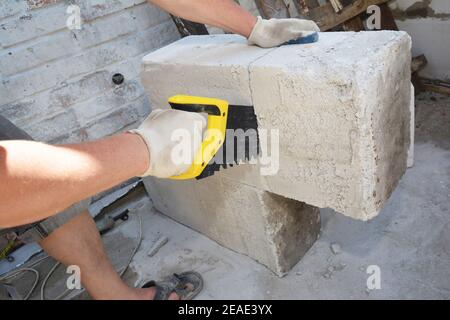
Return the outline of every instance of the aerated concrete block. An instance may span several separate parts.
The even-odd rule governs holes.
[[[231,104],[254,106],[258,120],[260,137],[268,132],[272,142],[279,136],[279,152],[270,144],[261,143],[262,154],[272,156],[272,175],[261,175],[267,164],[245,165],[215,173],[220,177],[319,207],[329,207],[352,218],[367,220],[377,215],[405,172],[410,141],[410,83],[411,39],[405,32],[380,31],[376,32],[358,32],[321,33],[319,42],[307,45],[297,45],[268,49],[247,46],[245,39],[239,36],[231,35],[188,37],[146,56],[143,61],[142,82],[154,108],[168,108],[167,98],[176,94],[189,94],[226,99]],[[171,182],[165,190],[180,188],[179,182]],[[193,209],[185,223],[194,222],[196,213]]]
[[[235,251],[249,256],[267,267],[279,276],[286,274],[303,256],[318,238],[320,230],[320,212],[318,208],[250,186],[218,176],[214,176],[205,180],[197,181],[193,180],[175,182],[167,180],[153,179],[145,179],[144,183],[157,209],[183,224],[191,227],[222,245]]]

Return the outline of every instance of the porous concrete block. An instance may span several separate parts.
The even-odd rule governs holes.
[[[176,181],[147,178],[143,181],[157,209],[183,224],[187,225],[214,240],[220,244],[237,252],[247,255],[261,263],[280,276],[288,272],[303,256],[317,239],[320,231],[320,213],[318,208],[250,186],[218,176],[214,176],[200,181]]]
[[[411,39],[405,32],[380,31],[376,32],[355,32],[322,33],[318,43],[266,49],[247,46],[245,38],[233,35],[188,37],[146,56],[143,61],[142,83],[155,108],[168,108],[167,98],[176,94],[200,95],[228,100],[230,104],[253,105],[257,114],[260,135],[277,129],[279,135],[278,170],[272,175],[261,175],[263,165],[246,165],[222,171],[216,175],[250,186],[319,207],[328,207],[356,219],[367,220],[377,215],[405,172],[410,141],[410,83]],[[271,154],[271,146],[262,143],[262,154]]]

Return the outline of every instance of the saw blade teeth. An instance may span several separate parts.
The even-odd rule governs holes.
[[[214,158],[205,168],[202,173],[197,179],[202,179],[213,175],[225,169],[251,162],[256,162],[259,157],[260,151],[260,143],[257,117],[253,106],[245,106],[229,105],[227,124],[227,131],[223,145],[217,153],[221,155],[223,163],[216,163],[218,159]],[[247,134],[243,136],[235,135],[237,129]],[[237,154],[240,146],[244,146],[244,152],[241,154]],[[228,155],[233,159],[228,159],[227,154],[227,147],[230,148]],[[255,141],[256,138],[256,146],[250,141]],[[231,139],[234,141],[229,141]]]

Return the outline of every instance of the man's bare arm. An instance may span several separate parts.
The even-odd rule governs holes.
[[[5,228],[29,223],[41,220],[67,208],[71,205],[92,195],[107,189],[125,180],[143,173],[148,167],[149,160],[147,147],[139,136],[132,134],[125,133],[97,141],[79,144],[55,146],[31,141],[0,141],[0,227]]]
[[[174,110],[154,110],[148,118],[132,133],[123,133],[96,141],[76,144],[55,146],[31,141],[0,141],[0,227],[4,228],[26,224],[44,219],[65,209],[75,203],[114,186],[132,177],[150,175],[162,178],[167,178],[185,172],[191,165],[195,152],[191,152],[192,158],[180,163],[172,161],[172,150],[180,144],[172,138],[173,131],[181,130],[188,133],[188,137],[200,140],[207,123],[200,114]],[[186,141],[186,146],[196,145],[192,141]]]
[[[234,33],[239,34],[247,38],[249,37],[256,22],[256,18],[250,13],[232,0],[147,0],[151,2],[174,15],[191,21],[215,26]]]
[[[240,34],[248,39],[248,44],[266,48],[276,47],[289,41],[308,36],[321,30],[313,20],[295,19],[275,19],[265,20],[260,17],[256,18],[250,13],[235,2],[231,0],[147,0],[176,16],[192,21],[215,26],[234,33]]]

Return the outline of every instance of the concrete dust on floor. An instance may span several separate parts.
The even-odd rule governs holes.
[[[415,166],[407,171],[391,198],[378,217],[368,222],[356,221],[327,209],[322,210],[323,225],[320,238],[301,261],[291,271],[286,277],[280,278],[254,260],[222,247],[200,234],[154,211],[150,202],[136,211],[142,216],[144,235],[142,245],[131,265],[132,272],[138,276],[133,285],[152,279],[158,280],[172,273],[193,270],[200,272],[205,279],[205,287],[198,299],[419,299],[450,299],[450,149],[448,143],[450,136],[448,129],[450,98],[436,95],[422,94],[417,100],[417,136]],[[380,267],[381,290],[367,290],[368,266]],[[137,237],[137,227],[133,222],[134,218],[113,232],[130,239]],[[167,236],[170,240],[152,257],[146,256],[155,240],[162,236]],[[442,128],[435,128],[435,124],[440,124]]]

